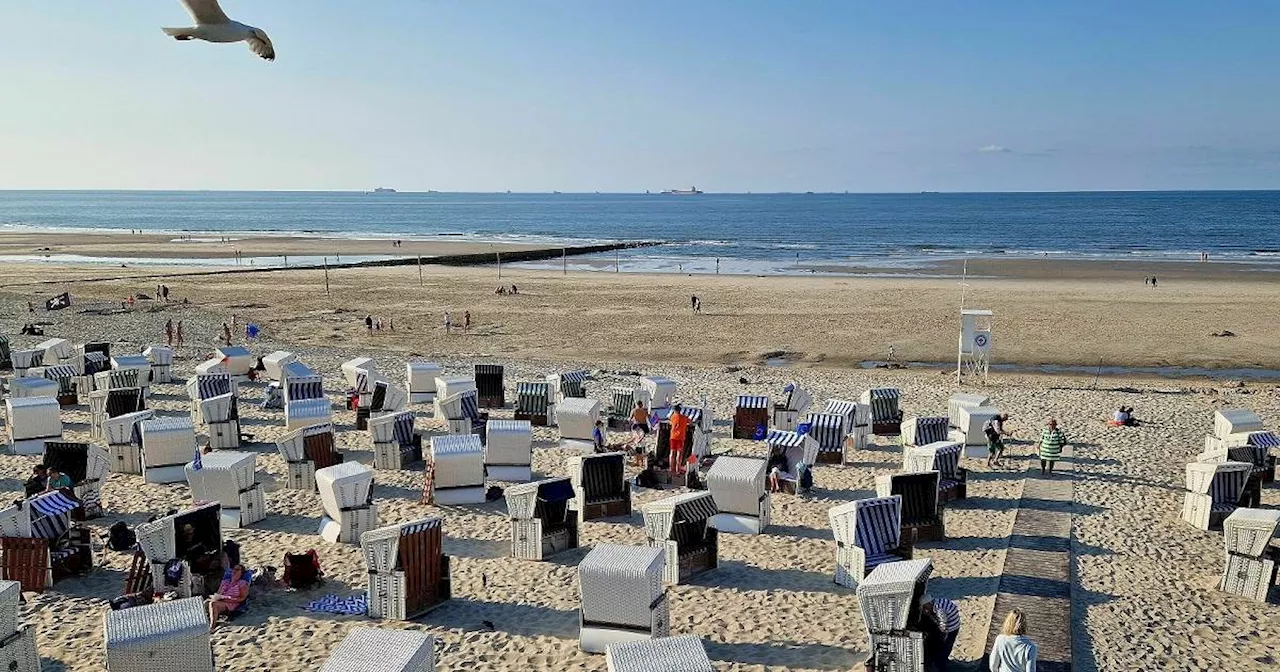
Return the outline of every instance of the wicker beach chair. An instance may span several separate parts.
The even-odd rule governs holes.
[[[210,638],[208,614],[203,599],[196,597],[117,610],[106,611],[104,628],[105,636],[106,668],[108,672],[214,672],[215,668]]]
[[[10,398],[27,398],[46,397],[58,400],[60,387],[58,382],[45,377],[44,372],[48,367],[33,367],[27,371],[28,375],[11,379],[9,385]]]
[[[548,426],[554,414],[553,389],[548,382],[518,382],[517,387],[516,405],[513,417],[518,420],[525,420],[536,426]]]
[[[104,426],[110,419],[146,410],[145,396],[140,388],[116,388],[92,391],[88,396],[88,403],[90,410],[90,423],[91,437],[100,438],[105,434]]]
[[[65,577],[77,575],[94,567],[89,528],[74,522],[82,517],[80,503],[59,490],[32,496],[0,512],[0,572],[3,579],[21,582],[24,591],[39,592]]]
[[[109,472],[110,460],[107,450],[85,443],[62,442],[46,441],[42,463],[68,476],[73,481],[72,492],[81,505],[85,519],[101,517],[102,513],[101,490]]]
[[[358,544],[363,533],[377,527],[378,517],[378,506],[373,500],[373,470],[361,463],[352,461],[342,463],[319,469],[314,474],[324,513],[317,533],[329,543],[341,543]]]
[[[422,442],[421,436],[415,431],[415,415],[411,412],[406,411],[397,413],[377,416],[370,419],[368,425],[373,441],[374,465],[375,469],[400,470],[423,459]]]
[[[860,403],[869,405],[871,410],[871,434],[878,436],[899,436],[901,431],[901,422],[904,414],[900,408],[900,391],[895,388],[875,388],[865,391],[860,398]]]
[[[511,557],[532,560],[545,560],[558,553],[579,547],[579,528],[577,516],[572,513],[570,505],[576,494],[569,478],[554,478],[508,487],[504,493],[511,525],[512,543]]]
[[[631,515],[632,508],[630,487],[625,477],[625,454],[620,452],[570,456],[567,460],[567,468],[575,493],[573,509],[577,511],[579,523],[590,520]]]
[[[1219,586],[1222,591],[1265,603],[1273,597],[1277,576],[1277,569],[1280,564],[1280,548],[1269,544],[1280,528],[1280,511],[1251,508],[1239,508],[1232,512],[1223,523],[1225,552],[1224,567]]]
[[[607,424],[609,428],[620,431],[630,430],[631,425],[631,415],[636,406],[637,396],[637,389],[629,386],[616,386],[610,389],[610,404],[607,410]]]
[[[434,637],[430,634],[414,631],[359,627],[350,631],[320,669],[320,672],[435,672]]]
[[[298,356],[293,352],[278,350],[262,357],[260,361],[263,378],[268,381],[279,382],[283,382],[283,367],[289,363],[299,361]]]
[[[940,474],[935,471],[881,475],[876,478],[877,497],[887,497],[899,494],[902,498],[902,516],[901,525],[903,537],[906,541],[913,544],[920,541],[937,541],[945,538],[945,531],[943,513],[939,503],[939,492]]]
[[[373,618],[400,620],[411,620],[442,604],[451,597],[450,560],[443,552],[443,520],[436,516],[368,531],[361,535],[360,543],[368,568],[368,594],[369,616]]]
[[[213,359],[220,361],[228,374],[238,380],[247,380],[256,362],[252,354],[247,348],[240,346],[225,346],[215,349]]]
[[[558,403],[567,398],[580,398],[586,396],[584,383],[589,379],[590,375],[589,371],[583,370],[574,370],[546,375],[546,380],[551,386],[551,395],[552,403]]]
[[[714,499],[709,492],[700,491],[686,493],[648,503],[642,508],[649,545],[663,550],[665,554],[664,580],[671,585],[679,584],[693,577],[716,568],[718,564],[718,531],[709,526],[710,519],[718,513]]]
[[[21,583],[14,581],[0,581],[0,669],[12,672],[40,672],[41,666],[36,644],[36,631],[34,627],[20,625],[18,618],[21,598]]]
[[[960,442],[943,440],[922,446],[908,446],[904,448],[903,472],[939,471],[939,499],[940,503],[967,498],[967,482],[968,470],[959,466],[963,447]]]
[[[598,401],[586,398],[568,398],[558,405],[556,411],[556,420],[560,431],[561,441],[564,446],[589,452],[594,450],[593,432],[597,421],[601,418],[601,406]]]
[[[812,394],[800,387],[796,381],[790,381],[783,389],[779,399],[773,404],[772,415],[772,424],[775,429],[786,431],[795,431],[799,424],[800,420],[807,412],[812,403]]]
[[[765,439],[771,457],[780,454],[786,459],[786,470],[779,469],[778,481],[781,491],[788,494],[796,494],[800,491],[801,465],[810,470],[819,456],[819,443],[811,435],[775,429],[769,431]]]
[[[720,532],[759,534],[769,525],[771,516],[771,501],[766,482],[766,460],[733,456],[720,456],[712,465],[706,475],[707,491],[712,494],[719,513],[712,517],[709,524]]]
[[[505,402],[504,367],[495,364],[475,364],[475,382],[478,394],[479,405],[483,408],[504,408]]]
[[[592,549],[578,565],[580,600],[580,649],[592,653],[604,653],[610,644],[667,637],[670,629],[669,603],[663,581],[664,551],[656,548],[602,544]]]
[[[158,384],[165,384],[174,382],[172,371],[174,356],[173,351],[170,347],[154,345],[145,349],[142,354],[150,364],[150,381]]]
[[[74,366],[64,364],[60,365],[43,367],[42,376],[58,385],[56,397],[60,405],[64,407],[78,405],[77,380],[78,375]]]
[[[484,466],[489,479],[508,482],[524,482],[532,480],[532,426],[529,420],[492,420],[487,423],[484,447]]]
[[[406,364],[406,390],[408,394],[408,403],[413,404],[433,402],[437,392],[434,379],[442,375],[442,369],[438,364],[430,362],[411,362]]]
[[[742,395],[736,396],[732,438],[737,439],[753,439],[757,440],[763,436],[768,429],[770,408],[769,397],[760,395]]]
[[[166,417],[146,420],[139,423],[139,432],[143,474],[145,482],[162,484],[186,482],[185,466],[192,459],[196,446],[194,426],[190,418]]]
[[[233,529],[248,526],[265,519],[267,513],[264,487],[256,480],[256,452],[216,451],[202,457],[198,466],[194,463],[188,463],[184,469],[194,502],[217,502],[221,505],[222,527]]]
[[[829,519],[837,544],[836,555],[835,584],[854,588],[880,564],[912,559],[912,545],[904,540],[901,531],[901,496],[893,496],[858,500],[833,507],[829,511]]]
[[[216,590],[224,570],[222,561],[223,543],[221,506],[215,502],[200,505],[139,525],[135,528],[139,549],[146,555],[156,592],[174,592],[179,597],[203,596]],[[175,580],[166,576],[166,569],[175,559],[182,567],[182,575]],[[207,630],[208,622],[206,615],[205,624]]]
[[[1184,495],[1184,503],[1181,516],[1184,521],[1203,530],[1218,530],[1227,516],[1239,506],[1253,472],[1253,465],[1248,462],[1227,462],[1214,463],[1202,462],[1187,463],[1185,470],[1187,491]]]
[[[102,438],[107,442],[110,472],[142,475],[141,440],[141,423],[154,418],[154,411],[144,410],[117,416],[104,421],[101,428]]]
[[[815,463],[824,464],[843,464],[846,460],[846,444],[845,437],[848,432],[847,424],[848,420],[846,415],[838,413],[822,413],[809,413],[803,423],[809,426],[808,434],[817,442],[818,446]]]
[[[932,570],[931,559],[921,559],[885,563],[880,565],[863,579],[857,588],[860,611],[869,633],[869,645],[873,669],[888,669],[906,672],[925,672],[923,632],[918,629],[921,617],[920,602],[927,589],[928,580]]]
[[[61,441],[63,434],[63,426],[60,413],[61,408],[56,398],[49,396],[9,398],[5,400],[6,421],[10,442],[10,452],[15,455],[40,455],[44,453],[46,441]]]
[[[431,437],[426,469],[430,500],[437,505],[453,505],[478,504],[486,502],[484,453],[485,449],[477,435],[450,435]]]
[[[277,444],[277,449],[286,462],[288,472],[286,481],[288,489],[316,491],[315,471],[343,462],[343,455],[335,449],[334,428],[331,423],[320,423],[299,428],[284,435]]]
[[[901,441],[904,446],[921,446],[941,441],[946,441],[948,437],[949,418],[938,416],[936,417],[914,417],[905,419],[901,426]]]
[[[606,650],[606,664],[608,672],[715,672],[701,639],[692,635],[678,636],[610,644]]]
[[[488,413],[479,411],[477,390],[465,390],[442,397],[440,392],[436,394],[437,416],[445,419],[449,432],[456,435],[475,434],[483,434],[488,420]],[[437,389],[441,388],[437,379]]]
[[[677,392],[677,383],[672,379],[660,376],[647,376],[641,378],[639,382],[639,394],[636,400],[644,400],[648,408],[652,409],[669,407],[674,403]]]
[[[871,431],[871,411],[869,405],[858,402],[840,399],[829,399],[823,412],[829,414],[837,414],[845,417],[846,436],[845,438],[846,450],[865,450],[868,444]]]

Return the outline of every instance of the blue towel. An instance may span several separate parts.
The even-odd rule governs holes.
[[[336,595],[326,595],[309,603],[303,607],[307,611],[345,615],[363,615],[367,613],[367,596],[364,592],[347,597],[343,597]]]

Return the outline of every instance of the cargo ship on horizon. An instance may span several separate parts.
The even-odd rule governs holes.
[[[673,189],[661,193],[671,195],[697,195],[704,193],[696,188],[696,187],[692,186],[687,190]]]

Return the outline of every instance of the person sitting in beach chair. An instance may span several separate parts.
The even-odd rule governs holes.
[[[242,612],[243,607],[249,596],[251,576],[241,564],[235,564],[224,577],[216,593],[210,596],[210,600],[208,606],[211,631],[215,629],[222,617],[232,618]]]

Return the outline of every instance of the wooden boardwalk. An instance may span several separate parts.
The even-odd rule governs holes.
[[[1038,457],[1032,456],[1015,519],[992,616],[986,649],[988,653],[1008,611],[1017,608],[1027,616],[1028,635],[1037,643],[1039,652],[1038,671],[1043,672],[1070,672],[1072,668],[1070,544],[1073,503],[1073,477],[1072,449],[1067,447],[1051,478],[1040,478]],[[985,659],[979,668],[986,670]]]

